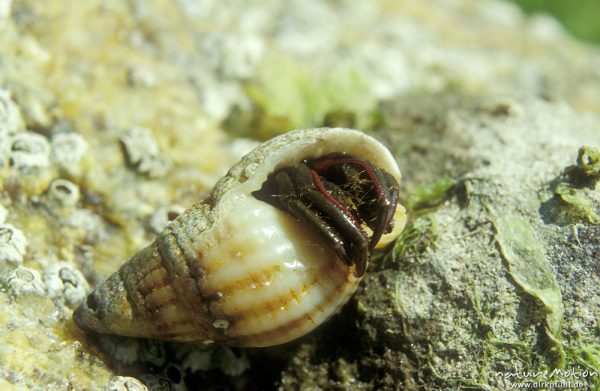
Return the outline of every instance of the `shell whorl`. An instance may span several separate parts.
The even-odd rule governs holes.
[[[353,266],[347,267],[316,233],[288,214],[252,196],[252,192],[259,189],[270,173],[299,161],[341,151],[358,155],[383,168],[399,180],[400,173],[390,152],[371,137],[355,130],[326,128],[294,131],[263,143],[230,169],[227,175],[217,183],[208,199],[183,213],[164,230],[151,245],[136,254],[94,291],[75,313],[75,321],[84,328],[98,332],[181,341],[213,342],[239,346],[267,346],[286,342],[307,333],[333,314],[350,298],[361,280],[353,276]]]

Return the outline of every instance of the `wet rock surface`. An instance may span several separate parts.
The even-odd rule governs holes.
[[[267,1],[131,1],[45,2],[0,0],[0,301],[0,388],[133,390],[154,389],[503,389],[515,381],[507,373],[538,373],[525,381],[578,381],[593,389],[600,381],[600,303],[600,195],[598,169],[600,141],[600,50],[572,40],[553,19],[543,16],[525,17],[516,7],[500,1],[294,1],[289,4]],[[179,213],[207,196],[217,179],[258,141],[290,129],[324,125],[358,127],[388,144],[403,170],[402,203],[409,208],[410,222],[399,241],[375,255],[357,294],[339,313],[313,333],[287,345],[263,349],[210,347],[85,334],[71,321],[72,311],[90,290],[146,244]],[[569,378],[562,372],[547,380],[540,373],[557,368],[589,371]]]

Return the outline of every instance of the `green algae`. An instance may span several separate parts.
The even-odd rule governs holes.
[[[381,253],[375,254],[372,258],[372,263],[376,269],[383,269],[391,267],[398,266],[400,260],[405,260],[409,258],[418,258],[420,254],[430,247],[435,247],[436,238],[438,234],[438,230],[436,220],[431,217],[422,217],[410,221],[394,243],[390,251],[385,254]]]
[[[408,212],[412,214],[413,219],[409,221],[406,227],[395,241],[390,251],[385,254],[381,253],[375,253],[371,261],[379,268],[386,268],[396,264],[399,260],[409,258],[416,258],[429,247],[435,248],[436,239],[439,232],[435,218],[425,215],[433,211],[435,207],[440,205],[457,182],[453,179],[448,177],[442,177],[433,182],[421,185],[415,188],[415,190],[409,194],[405,203]]]
[[[558,356],[557,364],[558,368],[564,365],[564,353],[558,339],[560,335],[563,316],[564,312],[561,293],[552,268],[547,258],[544,248],[536,236],[533,228],[522,216],[514,215],[495,216],[493,223],[496,230],[496,240],[504,258],[507,263],[509,272],[514,281],[527,293],[542,302],[544,306],[546,317],[547,334]]]
[[[577,165],[580,170],[588,177],[597,179],[600,178],[600,148],[596,148],[584,146],[579,149],[577,160]]]
[[[591,224],[600,224],[600,217],[595,212],[592,203],[586,196],[584,190],[573,187],[566,183],[559,183],[555,190],[555,194],[562,202],[566,208],[565,212],[567,216],[567,220],[572,222],[585,221],[589,222]]]
[[[412,212],[423,209],[430,209],[442,202],[448,192],[456,183],[454,179],[447,177],[442,177],[431,183],[428,183],[417,187],[408,197],[406,202],[406,206],[409,212]]]
[[[321,126],[325,121],[337,126],[340,121],[346,124],[350,121],[352,125],[362,126],[361,119],[368,120],[368,115],[375,105],[375,101],[369,92],[369,86],[358,71],[349,65],[330,70],[316,70],[301,62],[295,61],[282,55],[271,55],[264,60],[254,81],[246,87],[245,92],[255,107],[256,112],[252,118],[251,125],[254,129],[251,133],[261,139],[267,139],[285,131],[296,128],[305,128],[311,126]]]

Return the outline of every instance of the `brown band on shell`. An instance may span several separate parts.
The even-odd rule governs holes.
[[[308,323],[315,324],[315,320],[309,311],[300,317],[288,322],[285,324],[271,330],[254,334],[239,336],[239,341],[241,346],[266,346],[263,341],[282,340],[288,340],[284,337],[289,334],[294,330],[302,327]],[[331,305],[331,303],[337,300],[336,294],[337,295],[345,291],[343,288],[346,283],[342,282],[333,289],[333,294],[328,295],[325,301],[317,307],[323,312],[323,307],[327,307]]]
[[[183,250],[188,249],[192,247],[188,237],[175,226],[174,231],[168,230],[163,233],[157,240],[158,249],[162,255],[163,263],[171,279],[177,280],[178,283],[173,286],[180,304],[185,308],[185,313],[197,327],[197,331],[203,331],[210,335],[212,322],[213,321],[205,309],[207,306],[199,287],[201,283],[195,266],[200,262],[197,254],[192,257]]]
[[[315,286],[319,277],[315,276],[313,279],[306,283],[299,289],[292,289],[286,294],[272,300],[268,301],[236,313],[236,316],[231,318],[230,327],[236,326],[240,326],[244,320],[252,319],[255,314],[269,314],[277,311],[283,306],[287,308],[294,301],[299,302],[298,292],[305,293],[312,287]],[[319,276],[326,275],[333,282],[338,282],[327,294],[325,302],[320,304],[315,307],[316,313],[324,313],[326,307],[330,306],[334,301],[338,300],[339,296],[345,294],[346,286],[349,282],[348,279],[340,278],[341,279],[330,278],[331,273],[338,273],[342,270],[333,263],[328,264]],[[249,335],[239,335],[241,339],[250,341],[254,344],[262,338],[266,339],[275,337],[277,334],[282,335],[308,322],[315,323],[310,311],[299,318],[291,321],[272,330],[272,332],[266,332]],[[253,338],[259,338],[256,342]],[[348,278],[351,274],[347,274]]]
[[[138,290],[142,296],[146,297],[151,293],[155,291],[159,290],[167,286],[167,282],[165,279],[166,274],[166,270],[162,267],[157,267],[152,270],[148,272],[146,276],[142,277],[140,281],[141,282],[140,287]],[[156,282],[146,281],[149,277],[157,280]],[[153,277],[154,274],[161,274],[157,277]]]
[[[290,334],[293,330],[303,328],[307,323],[314,324],[315,320],[311,314],[320,313],[325,313],[325,308],[329,307],[342,295],[348,294],[347,289],[347,284],[350,283],[350,275],[349,273],[346,281],[340,280],[326,297],[324,301],[315,307],[315,311],[306,313],[296,319],[292,320],[285,324],[275,328],[272,330],[254,334],[238,336],[240,345],[243,346],[263,346],[264,341],[269,341],[275,339],[280,339],[285,340],[285,336]],[[297,290],[291,290],[287,296],[290,303],[293,299],[298,301],[297,295]],[[328,265],[323,274],[329,275],[333,270],[341,270],[334,266]],[[307,291],[310,284],[304,285],[302,291]],[[346,301],[342,300],[333,313]]]
[[[238,326],[246,321],[252,322],[257,315],[269,315],[278,311],[283,307],[287,309],[291,303],[295,301],[298,302],[298,295],[296,289],[291,289],[285,294],[277,297],[271,300],[266,301],[240,311],[236,311],[235,315],[230,316],[230,327]],[[300,290],[305,291],[308,289],[305,284]]]
[[[252,286],[263,286],[264,281],[265,282],[271,281],[273,276],[277,273],[281,271],[281,265],[274,264],[271,268],[262,271],[241,276],[235,280],[229,281],[226,285],[212,286],[204,284],[203,290],[206,292],[212,292],[220,294],[223,296],[227,296],[233,293],[239,292],[242,290],[252,289]]]

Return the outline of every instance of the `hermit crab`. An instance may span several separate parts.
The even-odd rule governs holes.
[[[246,155],[215,185],[209,198],[182,213],[147,247],[131,257],[121,268],[93,291],[74,313],[75,322],[84,329],[97,332],[167,340],[212,343],[249,347],[270,346],[293,340],[309,332],[336,312],[353,294],[365,272],[371,251],[390,242],[402,231],[405,223],[404,209],[398,202],[399,169],[390,152],[375,139],[357,130],[338,128],[319,128],[292,131],[265,142]]]

